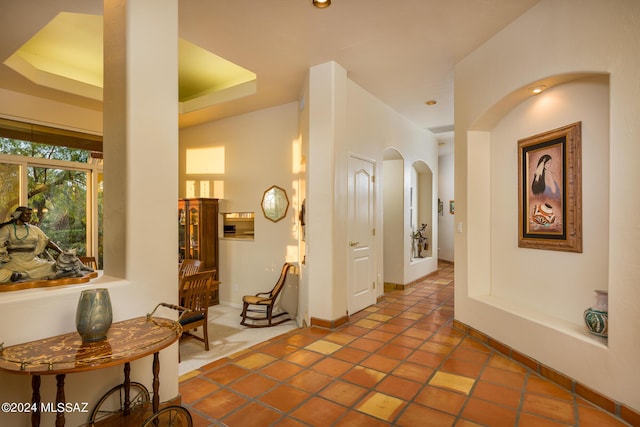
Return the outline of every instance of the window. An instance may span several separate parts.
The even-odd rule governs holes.
[[[0,193],[0,221],[5,222],[17,206],[29,206],[34,210],[33,220],[51,239],[64,249],[76,249],[78,255],[96,256],[100,268],[102,264],[102,234],[101,230],[102,196],[102,169],[101,154],[97,155],[86,149],[62,146],[66,138],[59,132],[49,136],[56,139],[57,145],[47,144],[6,137],[7,132],[2,126],[6,120],[0,119],[0,180],[4,189]],[[29,136],[26,132],[20,136]]]

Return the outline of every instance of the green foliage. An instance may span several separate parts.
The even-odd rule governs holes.
[[[86,171],[51,167],[27,166],[28,185],[28,204],[34,211],[33,220],[51,239],[64,249],[77,248],[79,256],[86,253],[87,205],[87,179],[88,175]],[[90,153],[82,150],[16,140],[0,137],[0,152],[27,157],[86,163]],[[10,164],[0,164],[0,178],[3,190],[0,196],[0,213],[5,219],[19,204],[19,166]]]
[[[38,226],[54,241],[62,248],[76,248],[81,255],[86,253],[86,215],[87,173],[83,171],[78,171],[38,167],[28,167],[29,187],[29,205],[34,211],[34,218]]]
[[[90,153],[85,150],[71,148],[59,146],[36,143],[0,137],[0,152],[7,154],[12,154],[26,157],[50,159],[86,163],[89,157]]]
[[[0,222],[4,222],[8,218],[9,214],[15,210],[19,203],[20,191],[19,166],[14,164],[4,164],[0,163],[0,182],[2,186],[2,190],[0,192]]]

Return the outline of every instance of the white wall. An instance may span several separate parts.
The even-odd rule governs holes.
[[[344,131],[346,124],[346,89],[347,81],[346,70],[333,63],[325,63],[310,69],[305,104],[301,113],[308,118],[306,129],[302,129],[302,133],[308,135],[305,142],[307,197],[307,237],[306,242],[308,303],[302,303],[310,308],[305,317],[327,320],[334,320],[344,316],[347,310],[346,261],[345,242],[337,236],[346,236],[345,221],[337,222],[336,215],[346,216],[346,208],[339,214],[335,213],[343,207],[338,202],[338,192],[346,192],[346,167],[337,164],[336,158],[346,165],[346,155],[338,155],[336,146],[344,136]]]
[[[404,262],[404,275],[402,284],[407,284],[436,270],[438,254],[434,252],[430,258],[425,258],[416,262],[411,263],[411,241],[409,223],[409,191],[410,175],[415,162],[421,161],[429,167],[433,173],[433,197],[437,199],[436,193],[438,164],[436,139],[430,132],[420,129],[355,83],[350,81],[348,88],[348,127],[347,131],[348,151],[375,158],[379,169],[383,163],[385,149],[392,148],[399,152],[404,160],[404,200],[405,214],[403,234]],[[379,230],[383,226],[382,215],[382,200],[378,196],[376,212],[376,226]],[[382,272],[382,244],[379,244],[378,261],[378,273]],[[428,224],[435,224],[437,220],[437,209],[434,208]],[[437,229],[432,232],[432,242],[437,240]],[[382,286],[378,286],[378,293],[382,294]],[[431,206],[436,206],[437,202],[432,201]]]
[[[308,291],[308,301],[301,301],[301,306],[309,306],[308,316],[325,320],[334,320],[346,315],[347,246],[347,160],[350,154],[375,161],[375,174],[383,180],[384,151],[389,148],[396,150],[405,160],[401,182],[408,183],[411,164],[421,159],[433,171],[437,171],[437,144],[432,134],[417,127],[347,78],[347,71],[338,64],[331,62],[311,68],[307,86],[303,90],[300,117],[303,153],[306,170],[305,179],[308,215],[307,236],[305,243],[307,264],[303,269],[302,287],[304,292]],[[417,263],[410,264],[410,236],[408,212],[409,185],[403,184],[404,211],[402,220],[402,263],[400,283],[406,284],[437,269],[437,255]],[[382,295],[384,278],[383,261],[384,257],[382,240],[383,218],[382,184],[378,178],[375,188],[375,220],[376,224],[375,263],[373,274],[377,283],[376,294]],[[437,239],[437,229],[432,236]],[[432,224],[437,216],[434,212]]]
[[[104,130],[102,112],[82,109],[37,98],[2,91],[0,114],[55,126],[105,134],[105,252],[116,255],[105,257],[105,274],[122,273],[115,277],[105,276],[88,284],[0,293],[0,322],[3,326],[2,339],[6,346],[59,334],[75,331],[75,312],[81,289],[108,287],[112,302],[114,322],[145,315],[160,302],[176,303],[177,270],[176,266],[177,236],[176,221],[177,171],[177,103],[171,101],[177,99],[177,84],[171,85],[166,82],[177,82],[177,54],[177,2],[164,2],[163,9],[141,2],[127,9],[127,20],[116,10],[104,7],[110,29],[123,37],[127,32],[127,49],[108,50],[106,54],[131,55],[127,61],[104,61],[110,66],[121,65],[117,72],[106,73],[105,86],[110,94],[105,100]],[[65,380],[65,399],[71,403],[88,403],[90,409],[106,391],[123,381],[123,365],[92,372],[69,374]],[[160,399],[166,400],[178,397],[177,354],[178,347],[177,343],[160,353]],[[8,402],[29,402],[31,398],[29,377],[0,373],[0,400]],[[144,383],[151,391],[151,357],[131,363],[131,380]],[[41,390],[42,402],[55,402],[55,376],[43,376]],[[0,417],[0,425],[29,425],[29,414],[2,413]],[[89,413],[65,413],[67,425],[78,425],[87,421]],[[141,41],[140,35],[163,45],[165,56],[156,56],[156,49],[149,49],[149,44]],[[106,235],[112,229],[125,230],[116,243]],[[55,414],[47,413],[42,416],[42,425],[52,425]],[[114,134],[123,135],[122,139],[111,139],[116,147],[106,147]],[[129,85],[117,77],[126,73]],[[134,26],[131,32],[117,25]],[[174,313],[166,312],[161,314],[170,317]],[[105,24],[105,39],[109,32]],[[146,114],[135,115],[143,109]],[[126,105],[120,104],[126,97]]]
[[[297,191],[298,172],[299,160],[299,142],[297,135],[297,102],[284,105],[180,130],[179,181],[179,195],[185,197],[185,179],[220,181],[224,182],[224,194],[219,203],[220,212],[255,212],[255,240],[244,240],[220,238],[219,273],[221,302],[241,307],[243,296],[269,290],[275,284],[284,261],[298,263],[298,214],[299,195]],[[186,149],[224,147],[225,169],[224,174],[208,175],[186,175]],[[275,223],[264,217],[260,205],[263,192],[273,185],[278,185],[286,190],[290,205],[285,218]]]
[[[404,208],[403,189],[405,185],[403,181],[404,175],[404,162],[401,158],[392,160],[384,160],[382,169],[383,203],[384,244],[383,251],[384,282],[396,284],[403,284],[404,278],[404,249],[403,251],[404,239],[402,235],[404,228]]]
[[[434,174],[432,197],[437,197],[437,184],[438,156],[436,138],[429,132],[419,128],[353,82],[349,81],[348,92],[348,124],[346,142],[348,151],[356,153],[376,159],[378,168],[384,164],[384,149],[392,148],[399,152],[404,160],[404,225],[402,230],[404,255],[402,284],[407,284],[437,270],[437,254],[433,252],[432,257],[411,262],[411,231],[409,225],[409,184],[414,163],[421,161],[429,167]],[[384,225],[382,203],[377,204],[376,228],[381,229]],[[378,253],[378,273],[381,273],[382,241]],[[433,212],[428,223],[433,225],[436,221],[437,212]],[[379,181],[376,190],[378,195],[382,194]],[[437,229],[432,232],[433,239],[437,239]],[[378,295],[382,294],[382,286],[378,286]]]
[[[352,81],[347,79],[346,90],[346,123],[344,128],[335,128],[340,132],[344,132],[336,141],[334,156],[335,179],[337,183],[345,182],[347,164],[346,159],[349,154],[354,154],[375,160],[376,174],[383,177],[384,150],[394,148],[404,159],[403,183],[405,183],[403,197],[404,215],[402,232],[403,240],[403,271],[402,284],[407,284],[434,271],[437,267],[437,255],[412,263],[411,258],[411,241],[409,225],[409,189],[410,175],[414,162],[422,161],[437,175],[437,144],[433,135],[427,131],[420,129]],[[339,230],[344,230],[346,217],[346,192],[336,188],[335,197],[336,208],[334,215],[335,227]],[[379,179],[376,183],[376,229],[381,230],[384,226],[382,195],[382,185]],[[376,250],[376,276],[379,282],[383,282],[383,242],[378,239]],[[341,241],[335,247],[333,256],[336,264],[342,263],[344,268],[347,244]],[[309,188],[318,187],[325,189],[334,184],[325,180],[325,182],[309,182]],[[437,180],[434,176],[432,185],[434,189],[432,195],[436,197]],[[379,283],[377,290],[378,296],[383,293],[383,283]],[[434,212],[429,223],[434,225],[438,212]],[[437,240],[437,229],[433,233],[433,238]],[[339,276],[344,276],[345,271],[339,270]],[[315,159],[310,157],[311,168]]]
[[[582,316],[584,309],[594,302],[594,289],[608,289],[609,224],[609,83],[606,75],[564,83],[524,101],[505,116],[491,132],[491,290],[493,296],[575,324],[578,330],[584,329]],[[518,218],[517,193],[518,172],[514,142],[521,138],[556,128],[582,120],[582,207],[582,223],[584,247],[582,254],[531,249],[518,249]]]
[[[416,127],[375,98],[346,78],[346,71],[334,62],[310,69],[309,81],[303,91],[302,101],[184,129],[180,131],[179,194],[184,197],[185,179],[203,179],[224,181],[224,196],[221,202],[221,211],[256,211],[256,238],[254,242],[221,240],[220,251],[221,300],[226,303],[239,304],[243,295],[261,291],[279,269],[284,259],[295,262],[299,260],[299,237],[297,209],[303,197],[307,198],[307,218],[306,241],[301,243],[308,264],[301,267],[299,319],[308,321],[310,316],[333,321],[344,314],[346,305],[346,244],[334,236],[346,236],[346,153],[355,153],[375,160],[379,172],[385,148],[394,148],[413,161],[421,160],[433,171],[437,171],[437,144],[431,134]],[[187,177],[185,173],[185,149],[218,146],[225,147],[225,174],[221,175]],[[290,195],[292,207],[285,220],[274,224],[261,217],[259,203],[263,190],[274,184],[282,186]],[[436,257],[409,265],[410,246],[407,216],[403,221],[404,275],[401,283],[408,283],[435,270]],[[383,293],[382,244],[377,244],[375,277],[379,278],[378,295]],[[382,229],[382,197],[376,197],[376,228]],[[403,181],[408,182],[409,166],[405,166]],[[408,187],[403,197],[408,201]]]
[[[544,0],[458,64],[455,73],[455,164],[456,224],[461,223],[462,233],[455,233],[456,291],[456,318],[580,382],[636,410],[640,409],[638,357],[640,344],[636,334],[640,327],[638,248],[640,227],[633,216],[640,206],[640,200],[631,196],[640,182],[640,170],[635,166],[640,153],[639,88],[640,3],[631,0],[605,4],[597,0]],[[584,251],[580,254],[517,248],[517,140],[580,120],[583,125],[583,227]],[[594,301],[593,289],[609,288],[609,339],[606,345],[591,338],[580,321],[580,312]],[[555,87],[535,99],[528,99],[527,88],[544,79]],[[610,74],[610,89],[602,79],[571,81],[574,77],[589,74]]]
[[[115,322],[146,314],[160,301],[172,302],[178,272],[169,263],[158,263],[158,252],[144,250],[137,254],[130,254],[138,264],[156,264],[156,268],[138,272],[139,277],[128,280],[106,276],[86,284],[9,292],[0,292],[0,309],[1,339],[6,347],[16,344],[75,331],[75,313],[80,293],[84,289],[107,287],[110,293]],[[102,134],[102,112],[84,109],[0,89],[0,116],[95,134]],[[97,371],[68,375],[65,382],[66,401],[73,403],[87,402],[90,409],[107,390],[123,381],[123,366],[118,366]],[[0,376],[0,400],[8,402],[29,402],[31,398],[31,384],[29,376],[9,374],[2,372]],[[161,352],[161,395],[167,399],[177,396],[177,343],[170,348]],[[132,362],[132,380],[141,382],[151,389],[151,357]],[[42,402],[56,402],[55,376],[43,376],[41,390]],[[1,413],[0,425],[30,425],[29,414]],[[152,192],[131,188],[131,192],[146,206],[162,208]],[[159,246],[167,247],[165,240],[167,233],[147,233],[141,241],[150,247]],[[88,413],[66,413],[67,425],[76,425],[86,422]],[[113,163],[109,166],[105,165],[105,173],[119,174],[119,167]],[[53,414],[43,414],[42,425],[53,424]],[[151,222],[158,230],[159,222]],[[172,316],[167,312],[162,315]],[[176,279],[171,280],[172,273]]]
[[[335,200],[336,212],[346,212],[345,195],[340,187],[347,184],[338,177],[346,175],[346,155],[343,159],[335,153],[352,152],[375,159],[381,164],[384,149],[390,147],[398,148],[415,160],[422,160],[433,170],[437,170],[435,139],[428,133],[417,128],[351,82],[344,80],[352,89],[337,93],[331,103],[339,103],[349,95],[350,113],[342,115],[344,133],[334,148],[324,143],[309,147],[302,143],[304,136],[312,134],[315,139],[324,141],[331,136],[318,136],[335,124],[315,120],[309,133],[307,117],[310,105],[320,105],[318,97],[331,94],[315,79],[315,100],[309,101],[309,93],[305,94],[306,102],[294,103],[180,130],[179,193],[184,197],[185,179],[204,179],[224,181],[224,196],[221,202],[221,211],[256,211],[256,238],[254,242],[221,239],[220,256],[221,301],[238,305],[243,295],[261,291],[278,270],[285,257],[290,261],[298,261],[298,232],[297,211],[292,208],[284,221],[274,224],[261,217],[259,203],[263,191],[270,185],[277,184],[286,188],[295,209],[301,203],[299,188],[305,180],[300,173],[300,164],[305,163],[307,173],[318,177],[316,182],[312,177],[307,186],[307,238],[303,245],[309,264],[304,266],[300,286],[300,319],[308,321],[310,316],[332,320],[344,314],[346,294],[345,252],[340,248],[344,242],[335,242],[333,235],[343,236],[345,214],[331,214]],[[187,177],[185,173],[185,149],[225,146],[225,175]],[[407,283],[435,270],[435,260],[426,259],[418,265],[409,266],[410,248],[408,218],[402,218],[404,255],[398,266],[403,275],[398,282]],[[383,290],[382,245],[378,245],[375,276],[380,278],[379,295]],[[377,197],[377,228],[382,229],[382,197]],[[406,183],[410,167],[405,167],[403,179]],[[319,269],[311,275],[314,263]],[[339,268],[329,268],[334,261]],[[411,271],[402,272],[402,265]],[[329,114],[318,114],[326,119]],[[316,72],[326,71],[320,67]],[[335,68],[331,63],[326,68]]]
[[[438,243],[438,258],[444,260],[454,262],[454,215],[449,213],[449,204],[450,200],[454,200],[454,153],[440,156],[438,160],[439,176],[438,180],[439,184],[438,193],[438,198],[443,202],[443,212],[442,216],[438,216],[438,230],[439,236]]]
[[[299,203],[300,169],[300,140],[298,128],[298,103],[293,103],[265,110],[182,130],[180,134],[179,179],[179,195],[184,197],[184,150],[189,147],[225,146],[227,170],[223,176],[210,177],[225,180],[221,211],[256,211],[256,238],[254,242],[221,240],[221,300],[238,305],[243,295],[264,290],[273,284],[284,260],[298,261],[297,207]],[[74,330],[75,307],[81,289],[98,285],[109,287],[114,307],[115,321],[143,314],[161,300],[170,300],[178,271],[171,268],[177,249],[177,206],[174,201],[158,204],[156,191],[176,190],[173,184],[160,187],[151,182],[128,189],[127,197],[136,197],[145,208],[132,212],[128,222],[137,243],[147,247],[164,247],[160,261],[154,251],[139,251],[136,256],[141,265],[155,264],[154,274],[147,274],[141,267],[130,269],[135,281],[107,278],[90,285],[26,291],[0,295],[0,323],[11,326],[17,319],[40,319],[21,328],[4,328],[2,339],[8,345]],[[338,96],[349,101],[349,109],[341,116],[345,123],[336,150],[340,155],[331,158],[331,173],[322,165],[318,171],[318,181],[309,184],[308,191],[326,192],[340,206],[326,218],[320,217],[316,224],[339,224],[330,228],[330,235],[340,235],[345,226],[346,195],[339,189],[334,192],[334,180],[346,176],[346,153],[353,152],[375,159],[380,168],[385,148],[394,147],[406,158],[404,182],[408,182],[409,167],[415,161],[422,160],[435,172],[437,168],[437,143],[431,134],[416,127],[354,83],[345,79]],[[101,112],[87,111],[0,90],[0,96],[12,101],[0,104],[0,114],[10,117],[20,117],[62,127],[101,133],[102,117]],[[97,373],[75,374],[67,379],[67,402],[95,402],[109,387],[121,381],[122,371],[119,366]],[[262,218],[259,204],[264,190],[275,184],[285,188],[289,194],[291,206],[285,219],[275,224]],[[30,399],[30,385],[23,377],[0,373],[3,385],[0,395],[6,401]],[[436,269],[435,257],[409,266],[409,240],[408,217],[404,220],[405,284]],[[170,392],[177,387],[177,348],[174,344],[172,351],[162,352],[161,386],[167,385]],[[339,308],[347,297],[344,270],[339,269],[335,288],[339,302],[329,301],[330,308],[320,307],[319,318],[333,319],[344,314]],[[154,210],[161,209],[162,225],[170,217],[168,229],[162,233],[145,232],[145,236],[138,236],[143,221],[154,216]],[[149,384],[150,361],[145,360],[132,364],[135,379]],[[43,401],[54,394],[53,378],[44,378],[42,388]],[[382,201],[379,196],[376,200],[376,227],[382,230]],[[382,277],[382,244],[377,244],[376,271]],[[329,251],[327,255],[343,265],[346,258],[344,251]],[[129,166],[112,164],[105,172],[115,174]],[[312,293],[300,292],[310,298],[303,304],[319,305]],[[162,149],[162,159],[175,148],[168,145]],[[142,165],[135,182],[143,179],[146,166]],[[83,383],[104,384],[87,391]],[[307,158],[308,168],[319,167],[315,160]],[[134,254],[128,254],[125,264],[132,261]],[[404,188],[404,200],[408,200],[408,189]],[[380,295],[384,289],[381,282],[377,290]],[[153,141],[146,137],[144,148]],[[327,266],[317,263],[319,271]],[[176,394],[163,393],[168,399]],[[3,422],[9,426],[15,419]],[[158,222],[146,221],[152,226]],[[146,155],[149,161],[155,157]]]
[[[102,112],[81,108],[19,93],[0,88],[0,117],[56,127],[94,134],[102,134]]]
[[[168,263],[158,263],[157,253],[146,250],[134,256],[139,264],[144,257],[148,258],[148,262],[158,264],[152,274],[148,269],[139,273],[141,277],[131,280],[109,277],[104,277],[87,284],[8,292],[0,292],[0,321],[2,325],[0,341],[4,342],[5,347],[16,344],[75,331],[75,314],[80,292],[85,289],[104,287],[109,289],[114,315],[114,322],[146,314],[160,301],[170,302],[178,272]],[[84,109],[0,89],[0,116],[12,118],[95,134],[102,134],[102,112]],[[68,375],[65,382],[66,401],[74,403],[88,402],[90,409],[107,390],[123,381],[123,366],[118,366],[97,371]],[[29,402],[31,398],[31,382],[28,376],[1,372],[0,377],[0,400],[8,402]],[[161,396],[168,399],[177,396],[177,343],[170,348],[161,352]],[[132,362],[132,380],[141,382],[151,389],[151,357]],[[55,376],[43,376],[41,390],[42,402],[56,402]],[[0,425],[6,426],[30,425],[29,414],[1,413]],[[166,233],[146,234],[144,241],[148,247],[165,246]],[[130,189],[147,206],[159,207],[158,202],[152,193]],[[66,413],[67,425],[76,425],[86,422],[88,413]],[[53,414],[43,414],[42,425],[53,424]],[[112,169],[105,164],[105,173],[118,173],[118,168]],[[175,280],[171,280],[171,273],[175,273]]]
[[[2,341],[5,347],[60,334],[75,331],[75,312],[81,290],[94,287],[94,284],[37,289],[0,293],[0,318]],[[12,118],[98,134],[102,132],[102,114],[100,113],[0,89],[0,116]],[[88,402],[95,403],[106,390],[121,381],[122,368],[115,368],[97,372],[69,375],[66,381],[65,391],[68,402]],[[31,402],[31,377],[0,372],[0,399],[4,402]],[[42,377],[41,394],[43,402],[56,402],[55,376]],[[0,413],[0,425],[30,425],[30,418],[28,414]],[[114,320],[123,320],[123,313],[118,298],[112,293],[114,308]],[[104,381],[106,389],[98,386],[89,391],[82,385],[87,382],[98,384]],[[83,422],[81,415],[66,414],[68,420],[76,419],[78,423]],[[43,415],[43,422],[54,423],[49,415]]]

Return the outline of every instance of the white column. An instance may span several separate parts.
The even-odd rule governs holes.
[[[158,302],[175,302],[177,293],[178,102],[178,0],[104,0],[104,143],[105,199],[104,204],[105,274],[123,279],[131,283],[124,292],[113,291],[114,317],[128,318],[150,312]],[[177,396],[177,351],[166,350],[161,353],[161,399],[166,400]]]
[[[347,183],[343,168],[337,171],[335,162],[346,162],[346,155],[340,147],[340,138],[344,138],[344,129],[346,117],[346,71],[333,61],[310,68],[309,97],[309,153],[307,162],[307,239],[306,239],[309,286],[309,317],[325,320],[335,320],[345,315],[347,304],[346,275],[346,252],[342,244],[342,239],[336,239],[336,235],[345,234],[344,221],[338,226],[335,216],[342,214],[342,218],[346,217],[346,213],[336,202],[336,182]]]

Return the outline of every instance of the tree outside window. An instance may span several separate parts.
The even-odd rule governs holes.
[[[88,196],[91,192],[90,169],[85,166],[91,152],[79,149],[35,143],[0,137],[0,152],[29,158],[26,162],[27,193],[28,205],[34,210],[33,220],[51,239],[64,249],[76,249],[79,256],[93,251],[87,249],[87,225],[92,223],[87,217],[92,205],[91,200]],[[4,222],[20,203],[20,180],[22,164],[0,163],[0,180],[2,187],[0,194],[0,219]],[[79,163],[77,168],[67,162]],[[99,197],[98,212],[102,212]],[[66,163],[54,162],[60,160]],[[98,252],[103,253],[99,247]]]

